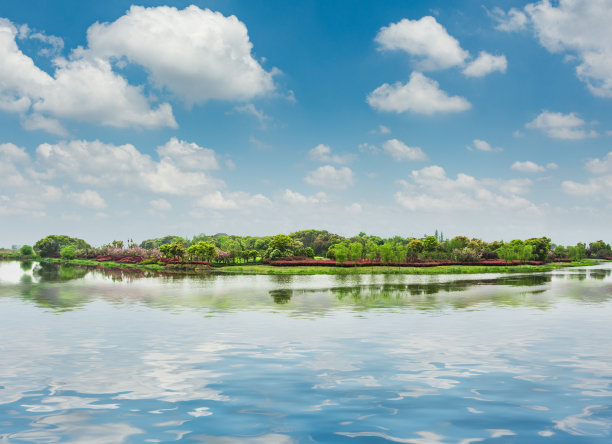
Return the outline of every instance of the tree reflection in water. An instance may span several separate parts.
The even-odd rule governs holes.
[[[22,275],[16,278],[17,292],[5,286],[0,295],[19,296],[40,306],[62,311],[74,309],[96,300],[104,300],[114,304],[141,304],[162,310],[183,309],[209,311],[248,310],[266,309],[272,306],[297,315],[321,315],[337,307],[344,307],[360,310],[383,308],[395,308],[419,310],[468,309],[483,304],[503,306],[529,306],[544,309],[555,306],[563,297],[591,303],[612,297],[611,270],[602,268],[569,270],[547,273],[469,277],[463,276],[403,276],[399,275],[365,276],[356,275],[314,276],[273,275],[265,276],[209,274],[201,276],[168,274],[130,269],[116,269],[40,263],[13,265]],[[581,285],[582,280],[590,280],[592,285]]]

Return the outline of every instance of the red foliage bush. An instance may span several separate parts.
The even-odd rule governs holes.
[[[518,261],[507,262],[501,259],[482,260],[478,262],[458,262],[446,260],[436,260],[409,262],[393,262],[385,263],[378,261],[361,260],[357,261],[347,261],[339,264],[335,261],[325,260],[318,260],[307,258],[290,257],[273,261],[265,258],[264,263],[274,266],[325,266],[348,267],[370,267],[381,266],[404,267],[431,267],[447,265],[487,266],[503,266],[528,265],[541,265],[545,263],[541,261]]]

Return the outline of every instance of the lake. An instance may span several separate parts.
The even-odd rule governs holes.
[[[170,277],[34,263],[0,262],[0,443],[51,442],[112,443],[198,442],[205,443],[447,443],[611,443],[612,437],[612,264],[525,275],[325,275],[303,276],[214,275],[199,277]]]

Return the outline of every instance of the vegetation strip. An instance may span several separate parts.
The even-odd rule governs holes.
[[[291,274],[351,274],[388,273],[425,274],[546,271],[561,266],[592,265],[594,260],[612,259],[612,250],[609,244],[599,241],[567,247],[553,244],[549,238],[544,237],[521,240],[485,242],[479,239],[460,236],[448,239],[441,233],[416,239],[397,236],[385,239],[363,233],[350,238],[320,230],[304,230],[287,235],[283,234],[262,237],[219,234],[212,236],[201,234],[190,240],[175,236],[146,240],[137,245],[132,239],[125,242],[115,240],[96,249],[84,240],[63,235],[50,235],[36,242],[33,247],[28,246],[0,251],[0,258],[39,260],[99,267],[130,268],[151,271],[197,273],[214,271],[228,273]],[[587,257],[591,262],[582,262]]]

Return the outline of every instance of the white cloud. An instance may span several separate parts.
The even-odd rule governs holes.
[[[487,179],[480,180],[460,172],[454,180],[446,176],[446,172],[442,167],[433,165],[419,170],[414,170],[411,174],[411,182],[405,181],[399,181],[403,189],[394,194],[396,201],[405,208],[412,211],[424,211],[443,212],[492,210],[539,212],[535,205],[520,195],[525,193],[531,181],[503,181]]]
[[[157,148],[157,152],[162,160],[170,161],[185,170],[195,171],[202,170],[218,169],[219,167],[214,150],[201,147],[196,144],[179,140],[173,136],[166,144]]]
[[[125,79],[113,72],[108,61],[88,55],[85,51],[76,51],[69,60],[58,58],[54,59],[55,71],[52,77],[36,66],[31,58],[22,53],[16,44],[17,28],[7,19],[0,19],[0,58],[3,62],[0,66],[0,108],[22,114],[32,111],[36,114],[32,117],[23,119],[26,128],[47,130],[57,134],[63,131],[54,118],[66,118],[117,127],[136,126],[151,128],[163,126],[177,127],[169,104],[160,104],[156,109],[152,109],[143,94],[141,88],[129,85]]]
[[[0,158],[3,164],[6,163],[17,163],[15,162],[23,163],[29,161],[29,157],[24,148],[19,147],[12,143],[5,143],[0,145]]]
[[[497,30],[509,32],[518,31],[525,29],[528,23],[528,19],[525,13],[515,8],[511,8],[507,13],[500,8],[496,7],[488,14],[499,24],[495,27]]]
[[[377,129],[373,130],[370,131],[371,134],[389,134],[391,133],[391,129],[388,127],[384,125],[379,125]]]
[[[331,155],[331,149],[328,145],[320,144],[315,147],[309,151],[309,156],[311,159],[319,162],[330,163],[344,164],[349,163],[354,160],[354,156],[350,154],[336,155]]]
[[[597,174],[612,173],[612,152],[608,152],[603,159],[592,158],[587,160],[585,167],[589,172]]]
[[[167,88],[187,103],[201,103],[211,99],[228,100],[247,100],[274,90],[273,73],[265,71],[252,55],[252,47],[246,26],[234,16],[225,17],[220,13],[192,5],[182,10],[166,6],[147,8],[133,5],[125,15],[111,23],[97,23],[88,28],[87,37],[90,50],[98,56],[120,60],[124,58],[133,63],[143,66],[150,74],[154,85]]]
[[[584,129],[585,121],[572,112],[567,114],[544,111],[532,121],[524,125],[528,128],[535,129],[539,129],[549,136],[553,138],[578,140],[598,136],[597,131]]]
[[[537,164],[531,161],[518,161],[513,163],[511,167],[512,170],[529,173],[534,173],[546,171],[546,167]]]
[[[64,137],[68,136],[68,132],[66,130],[57,119],[48,118],[41,115],[37,113],[33,113],[22,118],[22,124],[23,128],[30,131],[37,130],[42,130],[52,134]]]
[[[158,163],[152,160],[150,156],[143,154],[132,145],[128,144],[118,146],[97,141],[88,141],[76,140],[54,144],[41,144],[37,149],[37,174],[44,176],[65,178],[82,184],[102,186],[126,186],[139,187],[157,193],[177,195],[189,195],[223,186],[223,182],[212,178],[202,171],[193,171],[194,167],[201,169],[203,165],[196,165],[187,169],[179,168],[186,160],[179,155],[182,149],[192,149],[205,160],[204,167],[214,167],[209,151],[199,151],[195,148],[207,150],[172,138],[161,150],[161,154],[172,154],[172,157],[162,157]]]
[[[424,161],[428,159],[426,155],[420,147],[410,147],[406,145],[401,141],[397,139],[390,139],[383,144],[382,147],[384,151],[395,159],[399,161],[403,160]]]
[[[612,28],[610,24],[612,20],[612,8],[608,0],[591,0],[587,1],[567,0],[561,0],[553,4],[548,0],[544,0],[536,3],[529,4],[524,8],[530,18],[539,41],[548,50],[554,53],[569,52],[570,56],[576,55],[579,63],[575,70],[578,78],[583,81],[594,95],[612,98]]]
[[[218,210],[237,209],[238,207],[237,203],[230,199],[225,198],[220,191],[215,191],[200,198],[196,203],[196,205],[204,208]]]
[[[588,179],[585,183],[580,183],[573,181],[564,181],[562,184],[562,189],[566,194],[581,196],[600,196],[608,199],[612,199],[612,152],[608,152],[602,159],[594,158],[587,159],[585,163],[585,169],[591,173],[597,175]]]
[[[361,152],[369,152],[375,154],[379,153],[380,152],[380,148],[379,148],[375,145],[374,145],[367,143],[362,143],[358,145],[358,150]]]
[[[242,113],[254,116],[258,120],[261,127],[265,129],[267,126],[268,122],[272,120],[272,118],[264,113],[263,111],[256,108],[252,103],[249,103],[244,105],[238,106],[235,107],[235,110]]]
[[[282,199],[287,202],[291,204],[297,205],[312,204],[318,204],[326,202],[327,198],[326,194],[323,192],[319,192],[313,195],[309,196],[304,195],[298,192],[295,192],[289,189],[285,189],[282,195]]]
[[[482,77],[493,72],[497,71],[505,73],[507,68],[507,61],[505,55],[495,56],[484,51],[481,51],[476,59],[470,62],[463,71],[464,74],[470,77]]]
[[[572,181],[566,181],[562,182],[562,190],[567,194],[578,196],[586,196],[603,195],[604,197],[608,197],[612,196],[611,192],[612,190],[612,175],[603,176],[589,179],[586,183],[579,183]]]
[[[428,70],[445,69],[450,67],[463,65],[465,59],[469,57],[469,53],[461,48],[460,44],[454,37],[450,36],[444,27],[438,23],[434,17],[426,16],[418,20],[401,19],[401,21],[380,29],[375,39],[384,50],[403,50],[419,59],[419,66],[421,70]]]
[[[156,109],[152,109],[144,95],[141,87],[132,86],[122,77],[113,72],[109,62],[99,58],[74,58],[70,60],[55,59],[57,67],[52,85],[44,91],[40,99],[32,107],[37,112],[46,112],[56,117],[96,123],[107,126],[120,127],[136,126],[146,128],[177,127],[170,105],[166,103],[160,104]]]
[[[317,186],[342,190],[346,189],[354,184],[354,178],[352,170],[348,167],[344,167],[336,169],[334,166],[328,165],[320,167],[313,171],[309,172],[305,178],[305,181],[310,184]]]
[[[218,190],[214,192],[206,194],[195,203],[196,206],[214,210],[229,210],[246,209],[250,207],[269,207],[272,203],[268,198],[261,194],[252,195],[246,192],[235,192],[224,195]]]
[[[29,164],[30,159],[24,148],[21,148],[11,143],[0,144],[0,176],[2,180],[0,184],[0,189],[4,186],[22,186],[26,184],[26,180],[21,172],[21,166]]]
[[[400,113],[408,111],[429,115],[440,112],[460,112],[470,109],[471,105],[465,98],[457,96],[449,96],[439,88],[438,82],[428,78],[419,72],[413,72],[408,83],[404,84],[398,82],[392,85],[385,83],[366,96],[368,104],[378,111],[383,111]]]
[[[52,35],[48,35],[44,32],[32,32],[32,31],[27,24],[25,25],[21,25],[18,30],[17,38],[21,40],[24,39],[36,40],[47,46],[39,50],[38,54],[44,56],[51,57],[60,53],[64,46],[64,42],[62,38]]]
[[[363,210],[362,206],[358,203],[353,203],[345,207],[345,211],[353,215],[357,215],[362,214]]]
[[[487,142],[483,140],[478,139],[474,139],[473,142],[473,149],[480,150],[478,151],[493,152],[499,152],[503,151],[503,148],[499,147],[493,147]],[[468,146],[467,149],[472,151],[472,147]]]
[[[102,197],[100,196],[98,192],[91,190],[86,190],[81,193],[72,193],[70,197],[76,203],[81,206],[92,209],[103,209],[107,207],[106,203]]]
[[[153,210],[162,211],[168,211],[172,209],[172,205],[166,200],[162,198],[158,199],[155,199],[150,201],[150,205]]]
[[[227,169],[228,168],[229,170],[233,170],[236,168],[236,164],[230,159],[226,159],[224,163]]]

